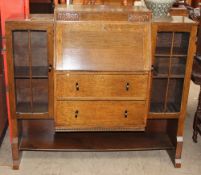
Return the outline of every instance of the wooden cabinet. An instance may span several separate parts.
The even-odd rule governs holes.
[[[46,23],[42,21],[36,22],[38,21],[32,22],[19,21],[13,22],[7,21],[6,26],[7,44],[8,52],[9,74],[9,81],[10,89],[13,89],[10,94],[10,98],[12,110],[13,119],[18,118],[51,118],[53,115],[53,105],[52,101],[53,97],[53,74],[52,70],[53,62],[53,24],[50,22]]]
[[[173,159],[176,167],[181,167],[181,156],[183,140],[183,131],[193,58],[195,52],[196,24],[186,17],[171,17],[167,19],[151,19],[150,11],[143,7],[133,8],[113,6],[89,6],[60,6],[55,9],[54,17],[50,15],[32,15],[30,20],[7,21],[6,25],[7,29],[7,50],[9,66],[9,91],[11,104],[12,125],[14,141],[12,144],[14,168],[19,168],[20,152],[25,150],[100,151],[170,149],[174,152]]]

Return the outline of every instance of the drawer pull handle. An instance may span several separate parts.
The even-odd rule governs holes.
[[[52,70],[52,65],[50,64],[48,68],[48,72],[51,72]]]
[[[130,86],[130,83],[126,83],[126,91],[128,91]]]
[[[80,83],[76,82],[76,91],[79,91],[79,84]]]
[[[125,118],[129,117],[128,116],[128,112],[129,111],[125,110],[124,115]]]
[[[75,118],[77,118],[79,113],[79,111],[77,109],[75,112]]]

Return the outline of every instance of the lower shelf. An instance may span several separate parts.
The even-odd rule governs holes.
[[[53,120],[23,120],[22,123],[23,130],[22,137],[20,145],[20,150],[45,150],[49,151],[53,150],[64,151],[112,151],[119,150],[117,151],[136,150],[162,149],[175,149],[170,139],[166,133],[134,132],[84,132],[54,133],[54,124]]]
[[[48,78],[48,66],[33,66],[32,69],[32,76],[33,80],[35,78]],[[28,78],[29,80],[30,76],[30,67],[26,66],[16,66],[15,69],[15,78]]]

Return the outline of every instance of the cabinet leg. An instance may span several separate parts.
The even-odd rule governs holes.
[[[176,159],[175,161],[175,168],[181,168],[181,162],[176,162]]]
[[[181,168],[181,158],[183,143],[183,137],[181,136],[177,136],[176,152],[175,155],[175,168]]]
[[[20,169],[19,168],[20,163],[21,159],[21,152],[19,150],[18,138],[13,138],[11,146],[12,150],[13,165],[13,169],[16,170]]]

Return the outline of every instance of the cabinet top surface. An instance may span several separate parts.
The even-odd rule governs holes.
[[[158,24],[162,23],[161,24],[167,23],[168,24],[197,24],[196,22],[187,17],[183,16],[167,16],[169,17],[157,18],[152,18],[152,23]]]
[[[143,7],[127,7],[117,6],[96,5],[92,6],[86,5],[71,5],[67,7],[66,5],[58,5],[55,9],[55,14],[58,14],[58,12],[67,12],[72,13],[72,12],[92,14],[95,13],[100,13],[121,14],[130,13],[146,14],[149,16],[151,13],[148,9],[142,6]],[[29,19],[18,19],[20,18],[12,19],[7,19],[7,23],[13,22],[20,23],[53,23],[55,19],[53,14],[31,14]],[[157,25],[158,24],[184,24],[197,25],[197,23],[187,17],[181,16],[167,16],[169,17],[159,18],[153,18],[152,17],[151,22]]]
[[[56,12],[59,11],[78,12],[92,12],[90,13],[97,12],[120,12],[118,13],[125,12],[145,12],[150,13],[150,12],[146,7],[142,6],[135,7],[135,6],[126,7],[121,5],[67,5],[69,6],[63,5],[58,5],[55,9]]]
[[[11,18],[12,19],[8,19],[7,18],[6,23],[14,22],[15,23],[23,23],[21,24],[28,23],[34,23],[32,24],[37,23],[53,23],[54,21],[54,15],[52,14],[31,14],[29,18],[30,19],[18,18],[13,19]]]

